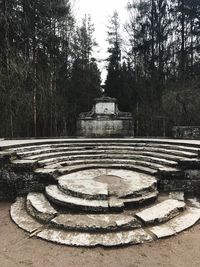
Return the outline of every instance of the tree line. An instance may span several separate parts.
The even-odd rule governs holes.
[[[81,26],[77,23],[69,0],[0,0],[0,126],[0,137],[49,136],[65,136],[76,135],[76,121],[78,114],[91,109],[94,98],[102,95],[101,82],[101,74],[98,68],[97,60],[93,56],[93,51],[96,45],[94,34],[94,27],[89,16],[84,16]],[[145,136],[169,136],[173,125],[199,125],[200,120],[200,0],[133,0],[126,3],[129,16],[125,25],[121,25],[117,11],[115,11],[108,22],[108,58],[106,59],[107,75],[104,86],[105,95],[118,98],[119,108],[123,111],[128,111],[133,113],[136,135]]]
[[[129,14],[129,19],[124,27],[120,24],[117,12],[113,13],[108,30],[109,51],[108,68],[108,74],[105,85],[107,94],[118,97],[121,109],[133,112],[135,123],[135,131],[136,135],[153,136],[171,136],[171,130],[174,125],[200,125],[200,17],[200,0],[133,0],[128,3],[127,7]],[[124,35],[120,37],[120,26]]]
[[[0,136],[5,137],[32,136],[50,136],[73,135],[75,132],[75,123],[77,115],[82,111],[86,111],[91,107],[92,99],[101,93],[100,88],[101,80],[96,61],[92,56],[92,52],[95,45],[94,36],[93,37],[94,29],[90,17],[83,18],[82,25],[77,26],[69,0],[0,0],[0,97],[0,119],[1,123],[0,132]]]

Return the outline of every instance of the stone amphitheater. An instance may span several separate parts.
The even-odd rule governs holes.
[[[0,159],[1,165],[0,188],[0,200],[15,200],[10,209],[11,218],[18,226],[29,233],[30,237],[34,236],[48,241],[71,246],[119,246],[151,242],[174,235],[191,227],[200,220],[200,207],[191,201],[189,195],[200,195],[200,141],[190,140],[120,138],[99,139],[79,138],[71,139],[0,140]]]

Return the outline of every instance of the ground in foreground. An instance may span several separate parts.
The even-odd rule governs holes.
[[[115,267],[121,266],[126,267],[150,267],[148,266],[161,267],[199,267],[200,265],[200,224],[199,224],[177,236],[147,244],[120,248],[106,248],[99,247],[93,248],[81,248],[61,246],[38,239],[34,238],[29,238],[27,234],[16,226],[11,220],[9,216],[9,208],[11,203],[0,202],[0,266],[5,267],[45,267],[49,266],[72,267],[94,267],[106,266]]]

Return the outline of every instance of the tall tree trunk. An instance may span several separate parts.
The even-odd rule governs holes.
[[[185,5],[184,1],[186,0],[181,0],[180,9],[181,7],[181,60],[180,65],[181,77],[180,77],[182,82],[184,83],[185,77]]]

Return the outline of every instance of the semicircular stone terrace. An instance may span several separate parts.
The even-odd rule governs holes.
[[[200,162],[199,157],[200,141],[194,141],[162,139],[125,139],[57,139],[0,141],[1,176],[0,181],[0,199],[16,199],[10,210],[13,221],[21,228],[29,232],[30,236],[35,236],[50,241],[61,244],[79,246],[116,246],[148,242],[176,234],[190,227],[200,220],[200,209],[191,205],[184,196],[189,193],[200,194]]]

